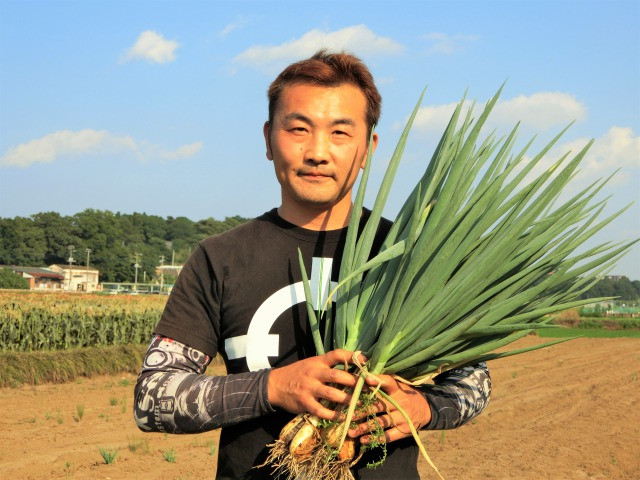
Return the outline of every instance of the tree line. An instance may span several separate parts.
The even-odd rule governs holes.
[[[68,264],[69,246],[74,246],[73,256],[75,265],[86,265],[86,249],[90,249],[89,266],[100,270],[100,282],[124,282],[133,281],[134,273],[135,254],[140,254],[139,282],[146,271],[147,279],[155,276],[155,269],[160,263],[160,257],[164,255],[164,264],[171,264],[173,255],[176,264],[183,264],[199,241],[209,236],[220,233],[243,223],[249,219],[238,216],[228,217],[223,220],[209,219],[193,221],[186,217],[164,217],[142,213],[124,214],[92,209],[88,209],[71,216],[63,216],[55,212],[38,213],[28,217],[0,218],[0,265],[44,267],[54,264]]]
[[[160,264],[160,257],[164,256],[164,264],[170,264],[173,256],[176,264],[183,264],[199,241],[209,236],[218,234],[243,223],[249,219],[238,216],[228,217],[223,220],[208,219],[193,221],[186,217],[163,217],[142,213],[124,214],[107,211],[88,209],[71,216],[63,216],[55,212],[38,213],[28,217],[0,218],[0,265],[47,267],[53,264],[68,264],[69,246],[74,246],[74,265],[86,265],[86,248],[90,249],[90,266],[100,270],[100,282],[124,282],[133,281],[134,273],[135,253],[141,254],[139,276],[140,282],[145,271],[148,279],[154,276],[156,267]],[[640,298],[640,280],[631,281],[626,277],[614,278],[603,278],[587,291],[582,298],[611,296],[619,297],[623,300],[632,300]]]
[[[633,300],[640,299],[640,280],[636,280],[630,281],[627,277],[624,276],[620,277],[607,277],[600,280],[595,284],[586,292],[582,296],[582,298],[613,297],[619,297],[620,300]]]

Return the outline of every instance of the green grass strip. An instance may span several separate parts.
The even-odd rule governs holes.
[[[96,375],[114,374],[124,372],[139,373],[147,345],[136,345],[131,344],[117,346],[80,348],[61,351],[27,352],[0,352],[0,388],[10,387],[15,388],[24,384],[31,385],[36,385],[44,383],[62,383],[71,381],[79,377],[90,377]]]
[[[539,330],[536,334],[540,337],[551,338],[580,337],[591,338],[640,338],[640,330],[630,329],[615,329],[617,330],[600,328],[591,329],[587,328],[562,328],[560,329]]]

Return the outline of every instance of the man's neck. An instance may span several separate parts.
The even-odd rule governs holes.
[[[303,209],[293,208],[289,208],[285,205],[281,205],[277,210],[280,217],[293,224],[306,229],[318,231],[335,230],[343,228],[348,226],[352,206],[349,202],[348,208],[341,207],[337,205],[328,210],[320,208],[316,209],[310,208]]]

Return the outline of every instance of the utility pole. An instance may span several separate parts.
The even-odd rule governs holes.
[[[74,250],[75,252],[75,248],[72,244],[68,246],[69,251],[69,255],[68,259],[69,265],[69,283],[68,290],[71,291],[72,270],[72,265],[74,261],[73,254]]]
[[[160,269],[161,273],[160,288],[160,293],[161,295],[163,291],[164,279],[164,269],[163,267],[165,258],[164,255],[161,255],[160,258]]]
[[[134,266],[135,270],[134,291],[137,292],[137,284],[138,274],[138,270],[140,267],[139,263],[139,259],[142,255],[139,253],[135,253],[135,262]]]
[[[86,261],[86,274],[85,291],[88,292],[89,290],[89,271],[88,273],[89,267],[89,263],[90,253],[93,251],[89,248],[85,248],[87,256]]]

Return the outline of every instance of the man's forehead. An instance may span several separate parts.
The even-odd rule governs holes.
[[[351,82],[342,82],[334,84],[320,84],[312,82],[302,81],[295,81],[284,85],[279,96],[282,96],[286,92],[298,88],[303,88],[316,89],[319,91],[325,90],[329,91],[342,90],[351,90],[349,91],[358,90],[364,97],[364,93],[360,86]]]
[[[360,87],[351,83],[346,82],[335,85],[321,85],[305,82],[297,82],[286,85],[282,90],[278,100],[275,112],[280,114],[284,114],[287,118],[294,118],[302,113],[296,111],[296,108],[305,105],[309,107],[314,107],[314,103],[321,104],[328,104],[339,105],[347,110],[361,110],[356,116],[365,119],[367,106],[366,102],[366,98]],[[282,111],[282,107],[286,104],[286,112]]]

